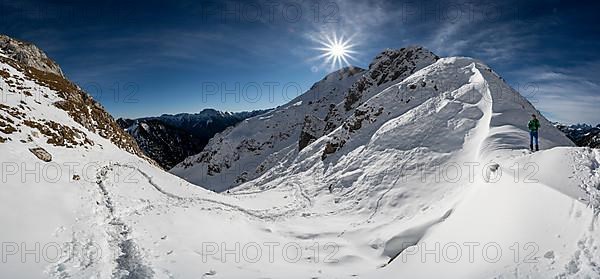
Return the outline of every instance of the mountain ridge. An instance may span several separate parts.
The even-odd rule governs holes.
[[[555,126],[563,132],[570,139],[578,146],[597,148],[600,148],[600,124],[594,126],[587,124],[579,124],[567,125],[559,123],[555,123]]]
[[[125,119],[121,118],[117,119],[117,123],[133,137],[144,152],[148,156],[154,160],[165,169],[169,169],[182,161],[187,157],[201,152],[204,147],[215,134],[221,132],[227,128],[233,126],[247,118],[252,117],[266,112],[269,110],[259,110],[233,113],[229,112],[223,112],[212,109],[205,109],[198,113],[192,113],[165,114],[155,117],[145,117],[133,119]]]

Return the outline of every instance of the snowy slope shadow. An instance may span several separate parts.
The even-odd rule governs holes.
[[[390,257],[390,259],[387,264],[391,263],[394,259],[398,257],[404,250],[412,246],[417,245],[430,228],[444,221],[451,215],[453,210],[449,209],[444,215],[439,218],[430,221],[415,227],[407,229],[398,234],[390,239],[385,243],[384,248],[383,255]]]

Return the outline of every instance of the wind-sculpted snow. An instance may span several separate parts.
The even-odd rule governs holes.
[[[114,142],[85,126],[48,100],[29,98],[38,95],[59,98],[55,91],[27,79],[17,68],[2,64],[1,86],[18,76],[33,96],[18,91],[20,99],[3,98],[0,108],[1,165],[0,210],[2,249],[1,276],[12,278],[599,278],[598,210],[600,155],[596,149],[572,147],[572,143],[540,114],[540,152],[531,153],[528,149],[526,121],[536,109],[479,60],[458,57],[438,59],[393,82],[384,88],[367,90],[340,121],[326,121],[327,115],[344,104],[349,88],[367,72],[350,68],[329,75],[307,93],[266,114],[255,117],[214,137],[206,150],[172,170],[190,180],[200,179],[201,187],[166,172],[150,162],[118,147]],[[41,159],[29,151],[41,147]],[[207,171],[195,173],[200,162]],[[20,124],[35,118],[37,124]]]

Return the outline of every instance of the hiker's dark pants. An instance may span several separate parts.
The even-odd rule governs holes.
[[[533,146],[534,142],[534,138],[535,140],[535,145],[538,145],[538,131],[530,131],[530,145]]]

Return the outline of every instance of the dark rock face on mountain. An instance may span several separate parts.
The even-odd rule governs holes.
[[[568,136],[567,137],[573,141],[577,146],[583,146],[595,148],[600,148],[600,123],[596,127],[586,124],[582,124],[566,125],[558,123],[554,125]]]
[[[131,135],[135,138],[138,144],[145,154],[152,158],[164,168],[167,169],[179,162],[180,158],[185,158],[189,152],[199,152],[202,148],[201,142],[195,138],[192,134],[173,126],[164,123],[158,119],[136,120],[124,119],[117,119],[118,123]]]
[[[591,133],[588,135],[582,138],[582,139],[578,144],[581,146],[585,146],[595,148],[600,148],[600,129],[595,129],[595,133]]]
[[[146,155],[153,159],[166,169],[170,169],[178,163],[182,161],[187,157],[201,152],[211,138],[216,134],[246,119],[267,112],[263,110],[233,113],[217,111],[213,109],[205,109],[199,113],[193,114],[181,113],[183,114],[169,115],[166,114],[158,117],[150,117],[135,119],[117,119],[117,123],[131,135],[132,135]]]

